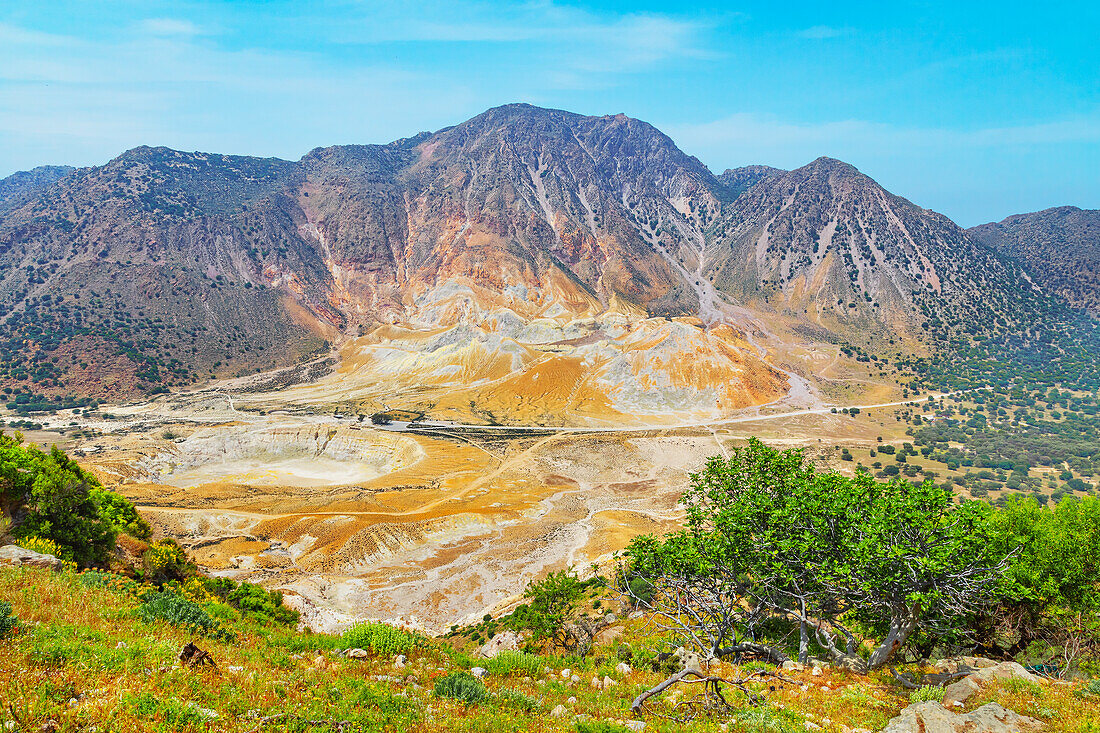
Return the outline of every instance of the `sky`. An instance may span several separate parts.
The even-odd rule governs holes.
[[[1061,204],[1100,209],[1100,2],[914,2],[623,2],[316,1],[0,0],[0,176],[44,164],[97,165],[138,144],[296,159],[314,147],[346,143],[381,143],[461,122],[492,106],[519,101],[588,114],[623,113],[652,123],[715,171],[756,163],[794,169],[824,154],[850,162],[892,191],[967,226]]]

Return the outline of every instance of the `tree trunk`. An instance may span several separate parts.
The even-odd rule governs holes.
[[[873,670],[884,666],[907,640],[915,629],[919,618],[919,604],[911,608],[907,606],[896,610],[892,614],[889,632],[878,647],[872,653],[868,661],[868,669]]]

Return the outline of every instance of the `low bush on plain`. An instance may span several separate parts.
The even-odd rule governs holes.
[[[363,622],[355,625],[343,633],[342,640],[348,648],[361,648],[379,655],[388,656],[399,654],[408,654],[425,640],[421,636],[386,624],[370,622]]]
[[[437,697],[453,699],[469,704],[480,703],[489,699],[490,695],[488,690],[482,681],[467,672],[453,672],[437,680],[434,687],[434,692]]]
[[[513,674],[518,674],[535,677],[543,665],[541,658],[535,655],[517,651],[506,650],[487,660],[484,665],[488,672],[495,676],[503,676]]]

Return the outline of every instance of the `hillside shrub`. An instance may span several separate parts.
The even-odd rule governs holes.
[[[349,648],[361,648],[383,656],[390,656],[398,654],[407,654],[424,642],[424,637],[386,624],[373,622],[363,622],[353,626],[342,634],[342,641]]]
[[[490,695],[488,690],[482,681],[465,671],[451,673],[437,680],[434,687],[434,694],[438,697],[453,699],[469,704],[481,703],[489,699]]]
[[[188,557],[184,549],[174,540],[166,538],[157,541],[144,552],[142,558],[144,567],[149,580],[153,582],[160,583],[171,581],[184,581],[198,572],[197,567]]]
[[[147,521],[140,516],[133,504],[117,493],[100,488],[90,488],[89,493],[92,500],[97,506],[99,515],[120,533],[124,533],[139,539],[146,540],[151,536],[151,528]]]
[[[504,650],[483,663],[489,673],[495,676],[504,676],[512,674],[517,674],[534,677],[538,674],[543,665],[543,661],[539,656],[518,651]]]
[[[939,702],[943,700],[944,692],[944,688],[934,685],[924,685],[915,689],[910,692],[909,700],[911,704],[927,701],[935,701]]]
[[[232,633],[222,629],[218,622],[203,605],[194,602],[177,593],[170,591],[149,591],[143,596],[142,601],[137,610],[138,617],[147,622],[163,621],[189,629],[194,633],[227,640],[232,640]]]
[[[19,626],[19,620],[13,613],[13,608],[10,602],[4,601],[0,601],[0,640],[14,633]]]
[[[499,691],[494,697],[495,701],[502,706],[526,712],[532,712],[539,708],[539,701],[517,690],[511,690],[508,689]]]
[[[36,538],[53,542],[62,554],[58,555],[83,567],[105,563],[119,532],[134,532],[147,537],[148,526],[138,515],[132,504],[122,497],[103,488],[94,475],[85,471],[56,446],[47,453],[32,445],[24,445],[22,435],[16,432],[14,436],[0,435],[0,517],[16,540]]]

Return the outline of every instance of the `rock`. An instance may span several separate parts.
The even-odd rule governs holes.
[[[551,717],[558,718],[564,717],[568,714],[566,708],[560,704],[553,708],[550,713]]]
[[[128,648],[128,646],[125,641],[119,641],[116,645],[115,649],[124,649]]]
[[[843,655],[834,661],[839,668],[862,674],[866,673],[868,669],[867,662],[860,657],[855,655]]]
[[[822,675],[822,671],[821,667],[816,666],[812,668],[811,673],[812,676],[820,676]]]
[[[942,704],[946,707],[952,707],[955,702],[964,702],[974,694],[987,687],[999,680],[1018,678],[1038,683],[1040,679],[1026,670],[1017,662],[1002,662],[975,672],[946,687]]]
[[[589,686],[593,689],[598,689],[596,690],[602,689],[602,685],[600,679],[597,677],[593,677]]]
[[[641,618],[645,615],[643,610],[637,610],[632,612],[628,616],[629,619],[636,619]]]
[[[688,650],[683,647],[678,647],[673,656],[680,662],[679,671],[690,670],[700,675],[704,674],[702,657],[697,653]]]
[[[610,626],[598,632],[593,638],[594,643],[598,645],[608,645],[614,642],[622,636],[624,629],[620,626]]]
[[[570,681],[571,684],[576,684],[580,682],[581,680],[579,676],[575,674],[571,676]]]
[[[480,667],[474,667],[470,669],[470,673],[475,677],[482,678],[487,674],[487,669]]]
[[[568,680],[572,675],[572,670],[568,668],[561,670],[561,677]]]
[[[394,666],[399,669],[404,668],[406,664],[407,659],[405,655],[397,655],[394,659]]]
[[[606,691],[617,684],[613,679],[606,675],[602,679],[601,685],[602,689]]]
[[[62,561],[53,555],[31,551],[14,545],[6,545],[0,548],[0,566],[19,567],[28,567],[45,569],[57,571],[62,569],[63,565]]]
[[[604,622],[609,625],[615,623],[618,619],[616,615],[612,612],[608,612],[604,617]]]
[[[364,659],[369,657],[369,653],[365,650],[360,648],[353,648],[349,649],[345,652],[345,656],[350,659]]]
[[[645,722],[637,720],[627,720],[620,723],[625,727],[632,731],[639,732],[644,730],[645,726]]]
[[[953,713],[936,701],[926,701],[908,706],[889,722],[883,733],[1021,733],[1040,730],[1042,725],[1039,721],[1018,714],[995,703],[988,703],[967,714]]]
[[[805,667],[802,663],[794,660],[788,660],[783,662],[781,666],[784,671],[804,671]]]
[[[631,666],[625,662],[620,662],[616,667],[616,672],[624,676],[629,675],[632,671]]]
[[[575,704],[577,702],[577,698],[575,696],[571,696],[571,697],[567,699],[567,702],[571,704]]]
[[[987,658],[970,656],[962,656],[939,660],[932,665],[936,672],[943,674],[954,674],[961,671],[986,669],[998,665],[996,661]]]
[[[506,630],[498,633],[484,644],[477,650],[476,655],[481,658],[491,658],[497,656],[502,650],[517,651],[520,647],[522,639],[513,630]]]

